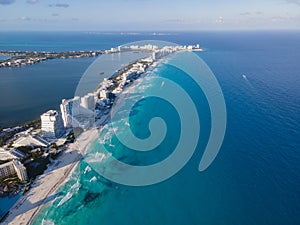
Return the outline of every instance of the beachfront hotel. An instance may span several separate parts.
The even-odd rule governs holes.
[[[81,97],[81,101],[80,105],[84,108],[92,111],[95,109],[95,97],[93,93],[90,93],[88,94],[83,97]]]
[[[72,99],[67,99],[69,100],[64,99],[62,100],[62,104],[60,105],[61,113],[63,121],[63,124],[65,128],[69,128],[80,127],[85,128],[89,127],[90,124],[94,118],[94,114],[96,101],[96,97],[94,93],[90,93],[82,97],[77,96]]]
[[[77,96],[72,99],[67,100],[65,99],[62,100],[62,104],[60,106],[62,117],[64,125],[65,128],[69,128],[72,127],[72,122],[73,116],[74,116],[79,113],[80,99],[81,98]]]
[[[4,164],[0,165],[0,179],[13,175],[17,174],[18,178],[22,181],[24,181],[28,180],[28,178],[27,174],[26,169],[21,162],[17,160],[13,160],[13,161],[8,162]]]
[[[58,111],[54,110],[49,110],[49,111],[41,115],[41,127],[42,133],[45,138],[55,139],[61,137],[64,133],[64,125],[63,120],[60,113]]]

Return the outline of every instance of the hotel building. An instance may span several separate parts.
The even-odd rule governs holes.
[[[80,97],[77,96],[72,99],[67,100],[65,99],[62,100],[62,104],[60,106],[64,127],[68,128],[72,127],[72,121],[73,117],[79,114],[80,101]]]
[[[0,165],[0,177],[1,179],[12,175],[17,174],[18,178],[22,181],[24,181],[28,180],[28,178],[27,174],[26,169],[21,162],[17,160],[13,160],[13,161],[8,162],[4,164]]]
[[[58,111],[53,110],[49,110],[49,111],[41,115],[41,129],[44,137],[46,138],[55,139],[61,137],[64,133],[64,124],[61,115]]]

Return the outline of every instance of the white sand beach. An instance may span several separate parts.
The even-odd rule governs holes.
[[[96,128],[91,129],[84,132],[78,137],[74,143],[70,145],[68,149],[62,153],[54,163],[50,165],[43,175],[36,179],[29,191],[18,200],[10,210],[9,213],[2,224],[17,225],[24,225],[31,224],[33,220],[48,201],[55,199],[55,194],[59,187],[69,180],[67,179],[79,161],[86,152],[90,145],[98,136],[101,131],[102,126],[107,122],[110,117],[124,101],[127,96],[143,79],[137,79],[133,84],[126,87],[118,98],[114,105],[114,109],[110,113],[95,122]],[[159,63],[160,61],[154,63],[148,71],[153,70]],[[141,76],[142,78],[148,74],[146,73]]]
[[[54,163],[50,165],[43,175],[36,179],[32,185],[29,191],[19,199],[11,209],[8,215],[2,224],[17,225],[30,224],[34,218],[39,212],[43,207],[45,203],[54,199],[55,197],[55,193],[61,185],[62,185],[67,181],[69,176],[79,161],[82,157],[82,155],[89,146],[98,136],[99,130],[95,128],[86,131],[80,135],[74,143],[70,144],[69,148],[60,155]]]

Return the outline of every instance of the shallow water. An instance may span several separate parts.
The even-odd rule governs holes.
[[[173,177],[159,184],[143,187],[131,187],[118,184],[105,179],[97,173],[97,167],[93,166],[93,161],[98,157],[88,157],[80,163],[80,166],[68,184],[60,189],[62,196],[72,193],[72,198],[57,207],[61,199],[56,200],[41,212],[35,224],[40,223],[43,219],[58,224],[173,224],[257,224],[299,224],[300,201],[299,186],[300,188],[299,143],[300,131],[299,122],[299,66],[295,59],[299,58],[299,45],[288,36],[273,36],[269,39],[253,35],[252,46],[245,46],[245,41],[252,37],[241,37],[233,44],[234,39],[229,41],[235,48],[231,48],[227,45],[222,48],[197,53],[206,61],[219,81],[223,91],[226,103],[228,116],[226,136],[219,154],[209,169],[201,173],[197,170],[199,162],[208,139],[210,123],[209,110],[205,97],[190,80],[175,68],[166,65],[155,70],[155,75],[168,77],[184,86],[197,104],[198,111],[201,116],[201,135],[197,150],[187,165]],[[130,127],[137,136],[143,138],[149,135],[147,127],[149,119],[158,115],[163,117],[170,128],[165,140],[156,151],[145,153],[137,153],[123,146],[113,134],[112,128],[106,127],[101,135],[90,150],[92,154],[98,153],[101,168],[112,171],[114,167],[112,157],[134,165],[151,164],[160,161],[169,155],[178,140],[178,116],[169,104],[153,99],[148,99],[138,104],[131,115]],[[152,88],[158,88],[162,85],[146,78],[132,95],[138,92],[145,93]],[[116,132],[123,134],[127,125],[122,120],[115,122]],[[81,186],[74,192],[70,189],[79,180]],[[111,151],[111,155],[103,155],[104,146]],[[276,44],[282,39],[286,40],[284,47]],[[84,173],[90,167],[91,171]],[[246,74],[246,79],[241,75]]]

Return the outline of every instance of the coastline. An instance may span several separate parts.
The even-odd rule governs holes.
[[[96,122],[96,127],[83,132],[76,140],[77,141],[70,145],[66,151],[58,158],[58,162],[54,162],[54,164],[49,166],[47,170],[33,183],[33,187],[14,204],[1,224],[17,225],[32,224],[35,218],[44,207],[47,202],[54,200],[58,189],[66,183],[82,158],[86,153],[90,146],[96,139],[100,133],[103,127],[108,121],[113,111]],[[136,87],[147,74],[147,73],[155,68],[161,61],[160,59],[159,61],[154,63],[149,70],[140,77],[141,79],[137,79],[130,85],[124,89],[116,102],[115,106],[116,108],[123,103],[129,92]],[[67,164],[60,168],[61,163]]]
[[[3,67],[16,67],[36,64],[47,60],[54,59],[58,59],[79,58],[83,58],[96,57],[102,54],[104,54],[104,50],[84,51],[77,51],[55,52],[41,52],[33,51],[35,52],[23,51],[19,51],[1,50],[0,53],[0,57],[7,57],[7,59],[0,59],[0,68]]]
[[[44,173],[44,174],[34,181],[32,188],[16,202],[10,210],[8,214],[1,224],[19,225],[22,224],[31,224],[36,215],[40,212],[46,203],[54,199],[55,199],[55,194],[60,187],[68,181],[70,176],[85,152],[89,145],[95,141],[101,129],[93,128],[82,133],[75,142],[71,144],[68,148],[57,160],[54,164],[50,165]]]
[[[57,195],[57,190],[69,180],[70,176],[78,164],[85,154],[90,145],[95,141],[102,129],[109,119],[112,112],[104,116],[98,121],[96,121],[96,126],[85,131],[78,137],[74,143],[70,144],[68,148],[59,157],[54,163],[50,165],[44,173],[33,182],[33,187],[15,203],[3,220],[2,224],[16,225],[31,224],[35,218],[48,202],[53,201]],[[118,108],[119,105],[123,103],[128,94],[143,80],[135,78],[133,82],[122,90],[114,106]],[[158,65],[164,60],[160,58],[156,61],[151,63],[150,67],[138,77],[143,78]]]

